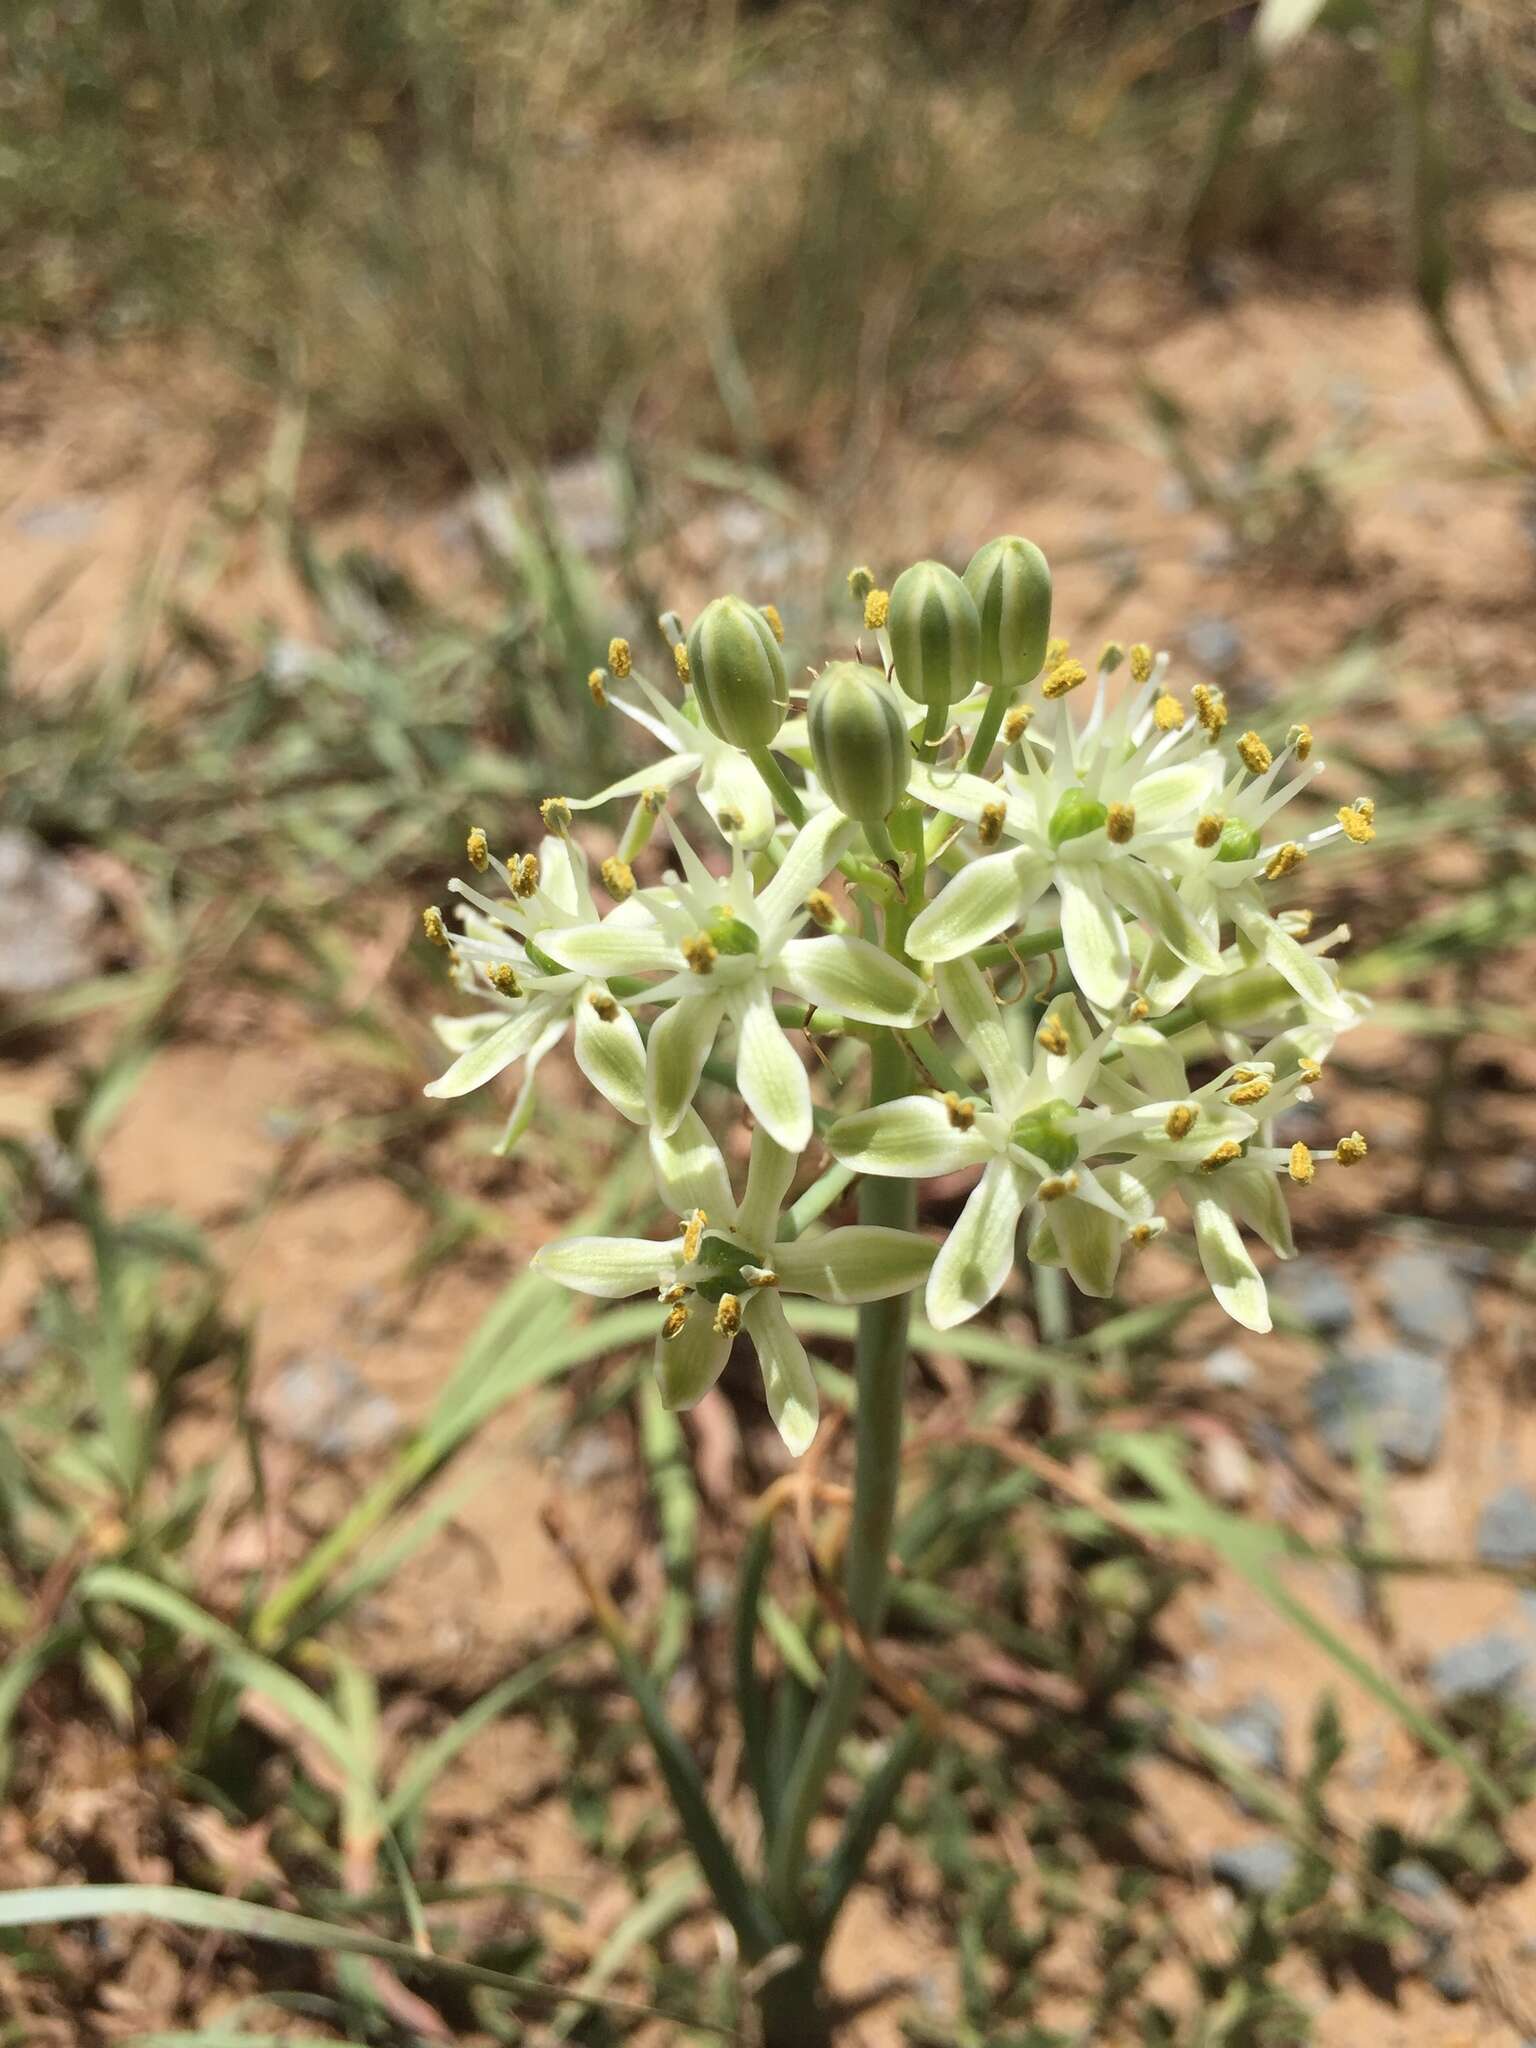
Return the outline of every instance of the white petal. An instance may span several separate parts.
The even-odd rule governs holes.
[[[686,1409],[696,1404],[717,1381],[730,1355],[732,1339],[713,1333],[711,1306],[700,1301],[693,1305],[687,1322],[675,1338],[658,1340],[655,1357],[655,1369],[664,1404],[669,1409]]]
[[[1006,1116],[1028,1083],[1029,1069],[1016,1048],[988,980],[972,960],[959,960],[940,965],[935,972],[936,987],[945,1015],[963,1045],[980,1063],[994,1109]]]
[[[1089,864],[1059,863],[1055,875],[1060,901],[1064,950],[1078,989],[1099,1011],[1107,1012],[1118,1006],[1128,989],[1131,961],[1123,923]]]
[[[929,1277],[925,1296],[928,1319],[938,1330],[952,1328],[974,1315],[998,1294],[1014,1262],[1016,1226],[1036,1177],[1003,1158],[993,1158],[939,1252]]]
[[[1126,1064],[1142,1091],[1162,1102],[1185,1098],[1189,1091],[1184,1061],[1177,1049],[1150,1023],[1128,1022],[1116,1029],[1114,1042],[1121,1047]]]
[[[775,1248],[774,1265],[784,1290],[835,1303],[855,1304],[882,1299],[915,1287],[929,1273],[937,1248],[929,1241],[908,1231],[878,1226],[851,1225]]]
[[[1238,1226],[1224,1201],[1216,1194],[1198,1189],[1186,1180],[1183,1190],[1192,1210],[1197,1248],[1202,1266],[1218,1303],[1236,1322],[1260,1335],[1272,1329],[1265,1285],[1243,1243]]]
[[[936,962],[956,959],[1020,922],[1050,881],[1050,867],[1042,858],[1021,849],[985,856],[961,869],[912,923],[906,944],[913,958]]]
[[[778,870],[756,898],[759,929],[767,933],[775,927],[788,927],[800,916],[807,894],[822,883],[852,839],[857,828],[837,811],[830,808],[810,819],[791,843]]]
[[[529,998],[524,1007],[464,1052],[442,1076],[427,1085],[423,1093],[438,1100],[458,1098],[480,1087],[527,1054],[566,1005],[562,998],[553,1003]]]
[[[806,1001],[862,1022],[910,1027],[929,1020],[938,1010],[934,991],[905,965],[865,939],[845,934],[791,940],[780,949],[776,972],[782,984]]]
[[[797,1054],[775,1016],[767,991],[758,985],[733,1004],[738,1037],[737,1056],[737,1081],[742,1097],[755,1118],[779,1144],[798,1156],[809,1144],[813,1126],[811,1093],[808,1078]]]
[[[922,1177],[943,1174],[981,1163],[991,1155],[991,1146],[974,1127],[966,1132],[955,1128],[943,1103],[931,1097],[913,1095],[884,1103],[839,1119],[827,1134],[827,1144],[835,1157],[865,1173],[899,1177]]]
[[[1010,801],[1009,792],[996,783],[974,774],[937,771],[927,764],[915,761],[909,777],[908,789],[911,794],[941,812],[975,824],[987,810],[1002,802],[1007,810],[1009,826],[1017,833],[1027,829],[1032,817],[1032,810],[1016,798]]]
[[[655,1290],[671,1284],[681,1255],[682,1239],[661,1242],[638,1239],[591,1236],[558,1240],[537,1250],[530,1264],[545,1277],[569,1289],[604,1299],[614,1299]]]
[[[760,1123],[753,1131],[745,1195],[737,1211],[736,1232],[746,1244],[761,1248],[765,1252],[774,1244],[782,1205],[798,1166],[798,1154],[780,1146]]]
[[[594,795],[584,798],[567,797],[566,801],[572,810],[585,810],[622,797],[639,795],[649,789],[668,789],[698,771],[701,765],[699,754],[683,753],[667,759],[662,759],[621,778]]]
[[[657,927],[611,916],[599,922],[539,931],[534,941],[540,950],[564,967],[601,978],[677,968],[677,952]]]
[[[773,802],[762,779],[749,759],[735,749],[722,746],[705,765],[698,784],[700,799],[726,838],[748,850],[761,849],[772,838],[776,823]],[[729,828],[721,823],[721,811],[735,812],[741,824]]]
[[[437,1014],[431,1020],[434,1033],[447,1050],[459,1054],[475,1046],[508,1021],[510,1012],[505,1008],[462,1015]]]
[[[815,1437],[819,1410],[817,1390],[805,1348],[788,1324],[781,1304],[768,1289],[752,1297],[744,1311],[744,1324],[758,1352],[768,1409],[788,1449],[796,1456],[803,1455]]]
[[[575,1005],[574,1054],[579,1067],[595,1088],[631,1122],[644,1123],[647,1119],[646,1087],[647,1055],[639,1030],[629,1011],[614,1004],[600,984],[592,983],[580,994]],[[609,1014],[602,1015],[591,999],[595,996]]]
[[[1125,1237],[1125,1225],[1102,1208],[1071,1196],[1049,1205],[1048,1222],[1062,1260],[1078,1289],[1086,1295],[1103,1298],[1113,1291]]]
[[[651,1027],[647,1055],[646,1099],[651,1120],[663,1134],[676,1130],[691,1104],[725,1010],[724,998],[698,995],[680,1000]]]
[[[1308,952],[1280,928],[1258,902],[1248,903],[1233,891],[1232,916],[1240,931],[1312,1010],[1333,1021],[1352,1020],[1348,1006],[1320,960]]]
[[[564,1015],[557,1015],[528,1051],[524,1063],[520,1088],[500,1137],[493,1148],[494,1156],[505,1158],[510,1156],[532,1121],[536,1106],[535,1084],[541,1059],[565,1037],[568,1021]]]
[[[1169,947],[1179,958],[1213,974],[1221,969],[1220,955],[1173,886],[1153,868],[1132,858],[1106,862],[1101,869],[1102,881],[1113,899],[1141,919],[1149,933]]]
[[[717,1144],[696,1111],[689,1108],[675,1131],[666,1135],[653,1127],[648,1140],[653,1169],[664,1202],[674,1213],[685,1217],[700,1208],[712,1224],[729,1228],[734,1222],[736,1207],[726,1163]]]
[[[1256,1165],[1235,1162],[1222,1170],[1222,1196],[1238,1219],[1255,1233],[1282,1259],[1295,1257],[1291,1218],[1280,1179],[1274,1172]]]
[[[1160,829],[1174,825],[1204,808],[1220,780],[1222,762],[1213,752],[1201,758],[1154,771],[1138,780],[1128,795],[1135,808],[1138,830]]]

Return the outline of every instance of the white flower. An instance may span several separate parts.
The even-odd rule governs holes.
[[[566,799],[573,811],[589,809],[625,796],[639,796],[650,790],[664,790],[696,777],[700,800],[728,842],[751,851],[765,846],[774,834],[776,820],[772,800],[763,779],[746,755],[704,727],[690,700],[684,709],[673,706],[656,688],[633,670],[629,679],[644,696],[648,709],[610,692],[606,701],[662,742],[672,756],[623,777],[591,797]]]
[[[797,1165],[795,1152],[776,1144],[761,1125],[754,1131],[745,1194],[737,1203],[723,1156],[696,1112],[688,1109],[673,1134],[651,1131],[652,1161],[663,1200],[682,1221],[681,1234],[664,1241],[596,1237],[561,1240],[539,1250],[534,1267],[564,1286],[608,1300],[656,1289],[665,1309],[655,1366],[665,1402],[671,1408],[691,1407],[719,1379],[738,1331],[749,1336],[758,1354],[769,1410],[790,1451],[799,1456],[815,1437],[818,1393],[804,1347],[789,1325],[779,1295],[786,1291],[840,1304],[858,1304],[905,1292],[920,1281],[934,1258],[933,1244],[912,1233],[874,1226],[849,1226],[790,1243],[777,1243],[781,1207]]]
[[[909,968],[867,941],[847,934],[796,937],[807,920],[806,897],[825,877],[857,828],[830,809],[811,819],[789,845],[777,870],[759,891],[738,846],[728,876],[711,874],[674,828],[673,837],[684,873],[641,895],[650,921],[643,929],[615,915],[597,925],[573,923],[540,939],[551,956],[576,973],[603,976],[666,969],[669,977],[636,999],[670,1005],[649,1032],[646,1097],[649,1118],[663,1134],[676,1130],[688,1110],[721,1025],[728,1016],[736,1029],[738,1089],[756,1119],[778,1143],[798,1154],[809,1142],[813,1126],[810,1084],[799,1057],[774,1013],[773,994],[778,989],[862,1023],[909,1027],[926,1021],[937,1009],[932,990]]]

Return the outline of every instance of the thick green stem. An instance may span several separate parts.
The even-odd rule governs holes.
[[[993,748],[1005,714],[1013,701],[1014,691],[1008,686],[995,686],[991,690],[983,708],[980,720],[969,750],[966,765],[969,772],[982,774]]]
[[[778,805],[796,828],[803,826],[806,821],[806,815],[800,795],[789,781],[767,746],[748,750],[749,756],[758,774]]]

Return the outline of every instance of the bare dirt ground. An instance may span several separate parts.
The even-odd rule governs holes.
[[[1406,303],[1252,288],[1222,311],[1193,311],[1127,275],[1089,293],[1071,338],[1016,387],[1020,335],[1005,327],[977,338],[977,372],[999,403],[983,439],[953,451],[892,428],[877,443],[842,546],[876,563],[916,552],[965,553],[978,534],[1027,531],[1054,559],[1062,630],[1151,639],[1225,684],[1235,704],[1384,625],[1408,673],[1403,748],[1433,700],[1413,672],[1442,666],[1448,649],[1510,698],[1536,683],[1536,557],[1514,485],[1487,476],[1479,434]],[[423,1217],[390,1181],[331,1173],[318,1156],[253,1232],[243,1219],[282,1151],[273,1113],[302,1108],[340,1118],[369,1099],[370,1075],[345,1048],[315,1041],[300,1014],[233,1001],[156,1060],[107,1146],[104,1173],[117,1200],[170,1205],[207,1227],[255,1321],[259,1389],[295,1354],[344,1349],[408,1420],[418,1417],[507,1275],[560,1223],[556,1154],[535,1134],[513,1172],[493,1180],[507,1226],[500,1250],[411,1282]],[[59,355],[29,359],[0,391],[0,615],[15,622],[54,595],[22,638],[22,671],[34,688],[105,651],[147,566],[204,554],[216,617],[292,622],[293,593],[249,537],[218,559],[206,534],[209,496],[251,491],[265,427],[259,403],[195,360]],[[411,1681],[420,1697],[391,1720],[389,1740],[407,1744],[435,1698],[466,1699],[581,1617],[581,1597],[551,1559],[538,1513],[556,1495],[579,1520],[584,1550],[642,1614],[661,1586],[645,1495],[618,1425],[600,1422],[563,1463],[539,1451],[558,1389],[504,1413],[478,1440],[470,1488],[447,1531],[376,1600],[352,1646],[382,1676]],[[1331,484],[1346,510],[1352,570],[1319,581],[1315,564],[1234,560],[1211,516],[1177,495],[1128,388],[1135,373],[1155,378],[1209,423],[1283,410],[1299,455],[1349,431]],[[1444,1766],[1426,1767],[1392,1720],[1224,1571],[1183,1598],[1169,1636],[1191,1708],[1214,1715],[1261,1687],[1276,1698],[1296,1741],[1324,1687],[1337,1689],[1359,1765],[1346,1802],[1358,1821],[1453,1803]],[[1471,1554],[1480,1506],[1505,1482],[1536,1477],[1528,1313],[1498,1258],[1478,1282],[1480,1334],[1452,1360],[1456,1392],[1445,1447],[1430,1471],[1391,1482],[1390,1513],[1403,1551],[1460,1559]],[[559,1797],[563,1762],[522,1717],[487,1730],[445,1780],[433,1812],[447,1875],[509,1871],[588,1899],[587,1921],[554,1937],[590,1955],[629,1904],[628,1889],[593,1865]],[[1392,1082],[1328,1098],[1329,1123],[1371,1130],[1374,1177],[1337,1177],[1310,1195],[1300,1234],[1360,1288],[1360,1328],[1386,1327],[1367,1277],[1415,1196],[1422,1133],[1404,1073],[1434,1081],[1429,1048],[1383,1024],[1350,1041],[1351,1066]],[[1280,1335],[1256,1347],[1260,1384],[1224,1407],[1201,1388],[1199,1360],[1231,1334],[1215,1314],[1188,1323],[1169,1409],[1246,1445],[1257,1506],[1302,1526],[1331,1524],[1339,1479],[1309,1435],[1303,1389],[1315,1357],[1308,1341]],[[1412,1979],[1392,2005],[1298,1965],[1293,1989],[1317,2011],[1322,2048],[1515,2048],[1536,2018],[1526,1990],[1459,2008]],[[844,1991],[951,1971],[918,1876],[893,1883],[890,1849],[842,1924],[832,1974]],[[1458,1156],[1435,1191],[1442,1218],[1529,1227],[1534,1215],[1519,1152],[1535,1138],[1533,1045],[1489,1041],[1506,1071],[1492,1156]],[[1169,1863],[1192,1873],[1180,1908],[1196,1951],[1236,1909],[1201,1873],[1210,1850],[1260,1831],[1194,1778],[1149,1770],[1145,1789]],[[430,588],[459,588],[466,566],[445,537],[443,508],[372,480],[324,523],[405,561]],[[1435,1651],[1512,1617],[1509,1590],[1402,1578],[1388,1587],[1395,1661],[1410,1686]],[[363,1473],[273,1445],[268,1566],[296,1559],[357,1492]],[[27,1062],[0,1058],[0,1123],[33,1132],[97,1028],[87,1025]],[[58,1772],[64,1832],[90,1833],[91,1790],[124,1768],[107,1739],[79,1727],[63,1735]],[[157,2021],[180,1954],[145,1935],[100,2026],[109,2033]],[[82,1250],[63,1226],[41,1232],[0,1267],[0,1336],[13,1330],[42,1269],[78,1264]],[[729,542],[704,513],[662,571],[683,609],[730,565]],[[57,1868],[14,1814],[0,1823],[10,1882],[47,1881]],[[1379,1636],[1341,1609],[1337,1588],[1298,1573],[1296,1584],[1365,1657],[1380,1655]],[[379,901],[374,972],[406,941],[411,907]],[[849,2043],[896,2043],[898,2002],[886,2001],[850,2028]],[[228,1593],[253,1559],[236,1547],[207,1559],[206,1597]],[[1536,1926],[1536,1877],[1505,1894],[1510,1920]],[[189,1461],[218,1440],[225,1418],[210,1412],[179,1449]],[[1530,1006],[1530,956],[1510,962],[1504,1000]],[[1180,1282],[1150,1260],[1133,1285],[1150,1298]],[[210,1983],[202,2018],[216,2017],[235,1987]],[[548,1095],[574,1103],[569,1076],[550,1067]],[[738,1460],[736,1422],[725,1416],[726,1471]],[[156,1875],[155,1852],[139,1845],[136,1875]],[[1062,2015],[1075,2003],[1064,1964]]]

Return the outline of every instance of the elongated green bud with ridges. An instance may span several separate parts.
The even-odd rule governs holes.
[[[976,606],[980,623],[979,678],[991,688],[1022,686],[1034,679],[1044,664],[1051,620],[1052,580],[1046,557],[1036,545],[1023,537],[1008,535],[993,539],[978,550],[965,571],[963,581]]]
[[[897,680],[905,694],[915,702],[939,713],[970,690],[978,676],[980,625],[974,600],[962,580],[943,564],[930,560],[912,565],[899,576],[890,592],[888,631]]]
[[[778,733],[788,711],[789,693],[782,653],[771,627],[757,608],[733,595],[712,600],[693,624],[687,643],[689,677],[699,712],[706,726],[721,739],[746,750],[768,747]]]
[[[831,662],[813,681],[808,704],[808,733],[816,774],[835,805],[848,817],[867,825],[885,820],[905,792],[912,759],[905,723],[896,697],[879,673],[853,661]]]

